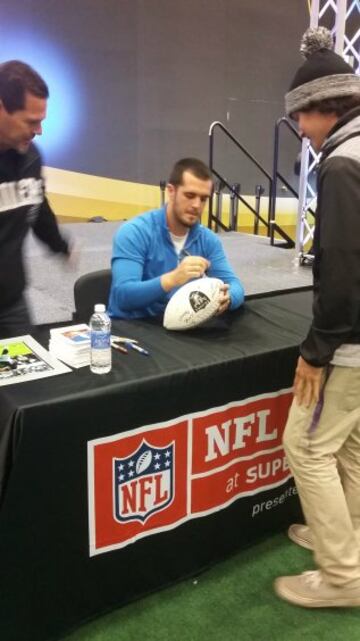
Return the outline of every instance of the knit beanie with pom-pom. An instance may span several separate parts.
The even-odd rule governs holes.
[[[332,98],[356,95],[360,95],[360,76],[356,75],[350,65],[346,63],[344,59],[333,51],[333,43],[332,36],[329,30],[323,27],[307,29],[302,39],[300,51],[306,59],[302,66],[297,71],[288,92],[285,96],[285,113],[290,116],[296,112],[306,109],[313,103]]]

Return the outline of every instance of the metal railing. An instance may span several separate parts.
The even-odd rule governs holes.
[[[299,141],[301,143],[302,139],[297,130],[285,116],[280,118],[276,121],[274,133],[274,142],[273,165],[272,187],[271,190],[269,203],[270,207],[270,216],[269,221],[271,224],[271,230],[270,234],[271,244],[274,244],[274,230],[276,223],[276,210],[277,190],[278,180],[280,180],[285,187],[294,195],[296,199],[299,199],[299,194],[296,190],[280,172],[278,168],[279,160],[279,155],[280,129],[282,125],[286,126],[288,129]],[[308,211],[315,217],[315,211],[310,207],[308,207]]]
[[[274,232],[277,232],[283,239],[287,247],[294,247],[294,242],[288,235],[276,222],[271,220],[270,212],[271,202],[270,194],[273,194],[273,178],[261,165],[255,158],[231,133],[220,121],[216,121],[211,124],[209,131],[209,167],[212,172],[227,188],[232,196],[242,202],[249,211],[254,215],[255,223],[255,229],[258,230],[258,226],[260,222],[264,225],[271,240],[274,245]],[[226,178],[217,171],[214,166],[214,131],[218,127],[236,146],[258,169],[266,179],[269,185],[269,194],[268,221],[260,213],[259,200],[261,196],[260,189],[255,197],[255,208],[242,196],[236,185],[231,185]],[[219,226],[225,231],[232,231],[232,225],[226,226],[220,218],[213,211],[213,193],[209,202],[208,228],[212,228],[213,222],[216,226],[217,230]]]

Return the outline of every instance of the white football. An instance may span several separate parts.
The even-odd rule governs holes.
[[[138,474],[146,470],[150,465],[152,461],[152,454],[151,450],[147,450],[141,454],[136,463],[135,469],[136,469],[137,474]]]
[[[203,277],[189,282],[178,289],[170,299],[165,309],[163,323],[165,328],[171,330],[185,330],[193,328],[203,323],[215,315],[219,306],[219,296],[223,283],[220,279],[207,277]]]

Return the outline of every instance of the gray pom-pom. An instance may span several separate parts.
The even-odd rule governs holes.
[[[323,27],[319,27],[315,28],[309,28],[304,34],[301,41],[300,52],[305,58],[309,58],[313,54],[318,51],[322,49],[328,49],[333,50],[333,40],[331,32],[327,28]]]

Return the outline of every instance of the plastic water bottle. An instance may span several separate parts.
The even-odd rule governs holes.
[[[90,363],[90,369],[93,373],[100,374],[105,374],[110,372],[112,363],[111,346],[111,321],[106,312],[105,304],[96,304],[94,308],[94,312],[90,319],[90,334],[91,340]]]

